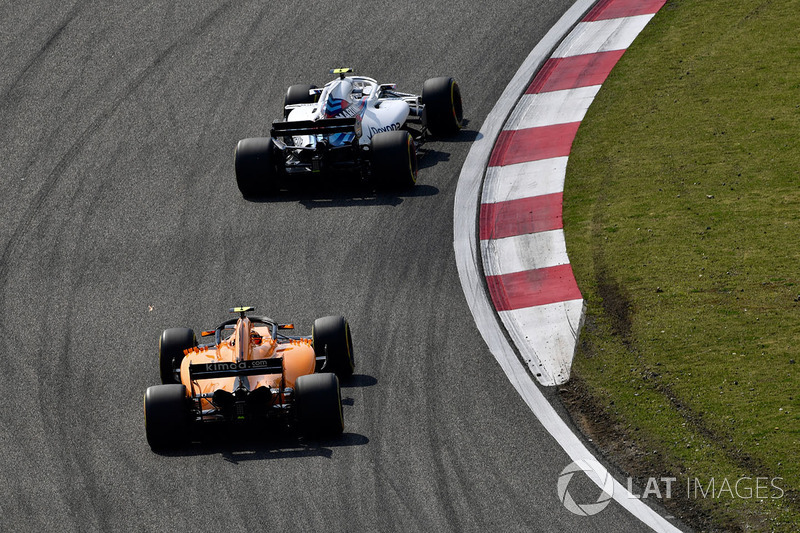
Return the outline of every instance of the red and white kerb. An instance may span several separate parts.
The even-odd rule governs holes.
[[[574,277],[567,254],[562,221],[562,200],[567,160],[579,125],[606,77],[628,47],[666,0],[600,0],[578,24],[544,64],[512,112],[494,147],[484,181],[479,218],[479,232],[484,273],[495,309],[533,374],[543,385],[557,385],[568,380],[583,315],[583,299]]]

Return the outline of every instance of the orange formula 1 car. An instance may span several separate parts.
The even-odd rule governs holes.
[[[275,418],[295,427],[305,436],[316,437],[334,436],[344,431],[339,379],[352,375],[354,368],[352,342],[348,323],[343,317],[331,316],[316,319],[310,336],[288,336],[278,331],[294,329],[293,324],[280,324],[269,318],[246,315],[253,307],[240,307],[229,310],[240,316],[225,321],[212,330],[202,332],[202,336],[215,337],[212,343],[198,345],[194,331],[188,328],[170,328],[162,333],[159,343],[159,359],[162,384],[149,387],[144,396],[145,425],[148,442],[153,449],[173,448],[188,443],[193,427],[212,422],[245,423],[263,423]]]

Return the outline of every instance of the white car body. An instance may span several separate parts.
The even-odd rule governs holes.
[[[285,107],[289,112],[286,122],[315,121],[333,118],[355,118],[360,126],[357,131],[359,145],[370,145],[373,136],[377,133],[402,129],[409,117],[420,117],[423,109],[418,95],[396,92],[394,84],[378,84],[374,79],[361,76],[349,76],[333,80],[320,89],[312,89],[311,94],[319,94],[317,102],[305,104],[293,104]],[[314,147],[319,137],[314,135],[293,136],[294,146]],[[351,133],[341,133],[331,137],[330,142],[336,147],[353,141]]]

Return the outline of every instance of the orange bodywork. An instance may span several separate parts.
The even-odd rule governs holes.
[[[188,349],[181,363],[180,374],[181,383],[186,387],[187,396],[201,397],[201,409],[211,409],[214,405],[205,397],[220,389],[233,393],[241,384],[239,380],[246,380],[246,389],[253,391],[260,387],[275,389],[293,388],[298,376],[315,373],[316,357],[310,339],[279,340],[272,337],[269,326],[255,325],[246,316],[238,320],[230,336],[215,345]],[[283,374],[276,373],[234,377],[226,377],[190,380],[190,365],[217,363],[236,363],[246,361],[273,359],[282,357],[283,367]],[[285,398],[275,398],[278,402],[283,403]]]

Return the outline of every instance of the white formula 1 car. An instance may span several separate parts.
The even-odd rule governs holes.
[[[269,137],[250,138],[239,141],[235,154],[236,183],[244,197],[264,196],[297,182],[302,177],[346,175],[369,181],[378,188],[406,188],[415,185],[418,170],[417,151],[430,135],[443,136],[456,134],[462,126],[462,100],[458,84],[450,77],[432,78],[424,83],[421,95],[399,92],[394,84],[379,84],[373,78],[351,75],[351,68],[331,70],[339,76],[321,88],[311,85],[294,85],[288,88],[284,101],[284,120],[273,122]]]

